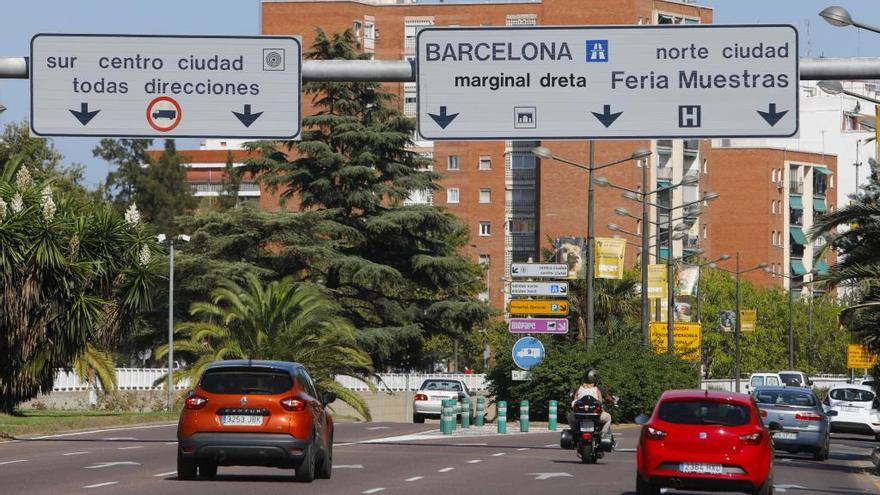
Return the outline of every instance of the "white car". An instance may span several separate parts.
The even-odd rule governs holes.
[[[780,375],[776,373],[759,372],[757,373],[752,373],[749,378],[749,381],[746,385],[746,392],[749,393],[758,387],[765,386],[783,386],[784,384]]]
[[[803,387],[808,388],[812,386],[812,382],[805,373],[798,371],[779,371],[778,374],[785,386]]]
[[[880,440],[880,400],[871,387],[863,385],[842,385],[831,388],[823,402],[826,409],[837,411],[837,415],[830,418],[831,431],[870,435]]]
[[[471,415],[473,419],[475,408],[475,402],[473,396],[463,381],[455,378],[425,379],[414,396],[413,407],[413,423],[424,423],[426,418],[437,419],[441,418],[442,400],[456,399],[456,416],[461,414],[461,399],[466,397],[470,399],[470,407]]]

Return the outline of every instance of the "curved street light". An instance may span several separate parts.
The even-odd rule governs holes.
[[[826,20],[830,24],[837,27],[843,27],[852,26],[868,30],[876,33],[880,33],[880,28],[854,20],[850,14],[845,8],[838,6],[833,6],[823,9],[819,14],[819,16]]]

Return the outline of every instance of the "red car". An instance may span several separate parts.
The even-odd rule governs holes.
[[[310,482],[316,478],[330,479],[332,467],[333,421],[325,407],[336,398],[331,392],[319,397],[312,379],[301,364],[278,361],[230,360],[212,363],[203,374],[197,387],[187,399],[179,421],[177,469],[179,480],[190,480],[200,476],[210,478],[216,475],[218,466],[244,465],[249,466],[263,466],[294,469],[296,481]]]
[[[779,427],[774,423],[769,431],[764,425],[757,406],[748,394],[697,390],[676,390],[663,393],[650,418],[641,415],[635,422],[643,425],[637,450],[636,490],[638,495],[657,495],[663,487],[692,490],[735,491],[761,495],[771,495],[773,491],[773,463],[774,451],[770,431]]]

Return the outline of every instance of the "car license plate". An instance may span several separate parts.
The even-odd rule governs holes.
[[[723,474],[723,465],[719,464],[690,463],[689,463],[680,463],[680,472],[685,473],[708,474]]]
[[[861,410],[861,408],[848,406],[840,406],[840,409],[845,412],[857,412]]]
[[[794,440],[798,437],[796,432],[778,432],[773,434],[773,438],[775,439],[786,440]]]
[[[222,415],[221,418],[221,424],[226,425],[262,425],[262,421],[263,417],[255,415]]]
[[[582,420],[580,423],[580,430],[583,431],[592,431],[594,428],[594,422],[590,420]]]

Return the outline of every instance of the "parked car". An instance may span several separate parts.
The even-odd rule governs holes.
[[[779,371],[778,374],[785,386],[804,387],[811,387],[813,383],[805,373],[798,371]]]
[[[232,360],[213,363],[207,368],[194,391],[188,396],[180,417],[177,434],[178,442],[177,464],[178,480],[193,480],[198,475],[209,478],[216,475],[218,466],[242,465],[294,468],[296,481],[310,482],[315,478],[331,478],[334,423],[325,406],[336,399],[331,392],[319,398],[313,380],[301,364],[278,361]]]
[[[820,401],[813,391],[805,388],[787,387],[759,387],[751,393],[757,404],[764,422],[774,421],[782,426],[781,430],[774,433],[772,437],[775,447],[793,453],[808,451],[812,453],[815,460],[823,461],[828,459],[830,451],[830,424],[829,419],[838,413],[832,410],[825,412]]]
[[[759,373],[752,373],[749,378],[749,381],[746,385],[746,391],[749,392],[754,389],[761,386],[781,386],[784,384],[781,377],[776,373],[761,372]]]
[[[439,419],[441,415],[442,401],[449,399],[457,400],[455,415],[461,415],[461,400],[465,398],[474,399],[463,380],[450,378],[448,379],[425,379],[414,396],[413,407],[413,423],[424,423],[426,418]],[[474,409],[472,405],[471,409],[473,417]]]
[[[773,465],[774,449],[770,434],[781,429],[781,425],[772,422],[770,431],[763,424],[757,405],[749,395],[727,392],[696,390],[677,390],[666,392],[661,396],[650,417],[641,416],[635,421],[643,425],[637,449],[636,491],[638,495],[658,495],[663,487],[691,490],[724,490],[769,495],[773,492]]]
[[[831,431],[870,435],[880,440],[880,401],[871,386],[863,385],[843,385],[830,388],[823,402],[827,410],[836,410],[838,415],[831,417]]]

